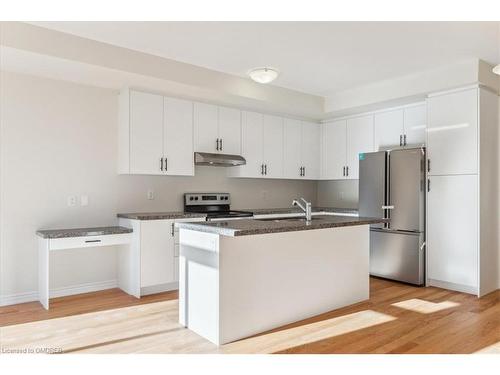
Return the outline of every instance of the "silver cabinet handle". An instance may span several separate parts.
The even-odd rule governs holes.
[[[306,176],[306,168],[304,165],[303,170],[303,176]]]
[[[163,158],[160,158],[160,170],[163,171]]]
[[[261,164],[261,175],[264,175],[264,164]]]
[[[343,175],[345,178],[345,165],[343,168]]]
[[[219,151],[219,140],[217,137],[216,142],[216,150]]]
[[[400,142],[399,143],[401,147],[402,145],[402,135],[400,135]]]
[[[302,176],[302,167],[299,167],[299,176]]]
[[[220,142],[220,151],[224,150],[223,149],[223,140],[221,137]]]
[[[174,221],[171,225],[171,234],[173,238],[175,235],[175,231],[174,226],[175,224]]]
[[[349,176],[349,168],[350,167],[346,166],[346,176]]]
[[[427,172],[430,172],[431,169],[430,165],[431,163],[430,159],[428,159],[427,162]]]
[[[169,170],[168,169],[168,160],[165,156],[165,171]]]
[[[427,179],[427,192],[430,192],[430,187],[431,183],[430,179]]]
[[[264,167],[264,174],[267,175],[267,164],[265,164]]]
[[[405,133],[403,136],[403,145],[406,146],[407,144],[407,136]]]
[[[384,205],[380,207],[382,208],[380,209],[388,210],[392,210],[394,209],[394,205]]]

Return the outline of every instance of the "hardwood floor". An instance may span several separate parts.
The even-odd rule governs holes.
[[[51,309],[48,313],[36,302],[0,308],[0,343],[3,349],[28,348],[56,348],[62,352],[83,353],[472,353],[480,351],[491,353],[500,353],[500,290],[479,299],[471,295],[434,288],[420,288],[379,279],[371,278],[371,297],[368,301],[333,311],[279,328],[256,336],[218,347],[178,324],[177,294],[173,292],[150,296],[137,300],[116,289],[51,300]]]

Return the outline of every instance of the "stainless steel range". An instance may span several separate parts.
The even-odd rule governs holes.
[[[228,220],[247,218],[253,216],[253,212],[230,210],[230,193],[184,193],[184,212],[207,214],[207,221]]]

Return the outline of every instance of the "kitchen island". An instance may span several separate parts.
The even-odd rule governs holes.
[[[382,219],[328,215],[316,215],[310,222],[302,218],[260,219],[249,219],[213,222],[178,223],[180,239],[179,298],[179,320],[181,324],[216,344],[220,345],[253,335],[290,323],[365,300],[369,298],[369,224],[384,222]]]

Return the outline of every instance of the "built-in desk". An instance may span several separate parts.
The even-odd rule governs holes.
[[[113,226],[109,227],[84,228],[68,229],[40,230],[35,233],[39,236],[39,249],[38,262],[39,266],[38,285],[39,300],[45,309],[49,309],[50,252],[55,251],[118,245],[129,245],[132,238],[132,229],[118,226]],[[130,246],[127,246],[126,254],[121,254],[120,270],[119,275],[119,287],[127,293],[139,297],[140,295],[140,286],[133,271],[135,267],[131,266]]]

